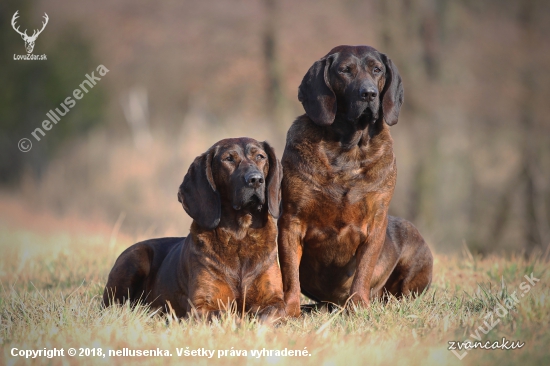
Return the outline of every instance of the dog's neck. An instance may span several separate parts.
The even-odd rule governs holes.
[[[248,208],[244,207],[236,211],[231,205],[222,205],[222,213],[219,226],[220,227],[239,230],[251,227],[254,228],[259,228],[264,226],[265,222],[265,212],[268,205],[264,205],[259,209],[255,207]]]
[[[243,250],[246,251],[247,246],[252,243],[267,241],[275,243],[275,233],[273,238],[265,237],[265,233],[271,232],[276,233],[276,229],[270,230],[268,226],[276,226],[276,221],[268,213],[267,207],[262,208],[261,212],[252,213],[242,210],[236,211],[231,208],[224,213],[224,207],[222,204],[222,216],[218,225],[215,229],[209,230],[200,227],[194,221],[191,227],[191,235],[195,243],[200,243],[205,244],[212,250],[216,252],[239,253]],[[227,214],[232,209],[233,213]],[[217,244],[212,247],[212,243]]]
[[[266,225],[268,213],[267,210],[267,204],[263,205],[261,209],[244,207],[240,210],[236,210],[229,204],[222,203],[220,221],[217,227],[212,231],[219,235],[228,236],[238,240],[244,239],[251,231],[262,228]]]
[[[365,116],[360,117],[355,121],[349,121],[345,115],[337,114],[333,123],[328,129],[331,133],[333,139],[339,141],[340,145],[343,150],[348,151],[356,147],[362,147],[367,145],[369,141],[381,133],[385,128],[382,118],[375,120],[370,120]]]

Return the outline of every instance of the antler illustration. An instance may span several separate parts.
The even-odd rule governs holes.
[[[26,49],[28,53],[32,53],[35,43],[37,38],[44,29],[48,23],[49,19],[48,15],[45,13],[44,17],[45,21],[41,23],[43,24],[42,29],[38,30],[34,30],[33,34],[30,36],[27,35],[27,29],[23,32],[19,31],[19,26],[16,27],[16,19],[19,18],[18,11],[13,15],[11,23],[14,30],[19,34],[20,34],[24,41]]]
[[[30,37],[36,39],[41,32],[43,31],[47,24],[49,20],[49,18],[47,14],[45,13],[46,14],[42,17],[46,20],[45,21],[41,23],[43,24],[42,29],[38,30],[40,31],[35,30],[32,36]],[[35,34],[36,32],[36,36]]]
[[[28,37],[25,29],[25,31],[23,34],[20,30],[19,32],[19,27],[18,25],[16,29],[16,20],[19,16],[18,13],[18,9],[14,15],[13,15],[12,19],[11,24],[14,30],[22,36],[23,38]]]

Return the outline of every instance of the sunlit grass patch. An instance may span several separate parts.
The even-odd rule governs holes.
[[[137,357],[129,356],[38,358],[32,360],[32,364],[123,364],[137,361],[141,364],[254,364],[377,365],[476,364],[485,363],[538,365],[550,363],[548,345],[550,338],[547,332],[550,320],[548,262],[542,257],[527,259],[520,257],[449,257],[436,255],[433,286],[420,297],[374,301],[369,308],[359,308],[355,312],[337,311],[314,311],[297,319],[287,319],[272,325],[259,322],[253,315],[244,317],[232,310],[211,321],[194,318],[181,320],[162,315],[146,306],[131,307],[127,305],[105,309],[101,306],[103,289],[107,275],[118,254],[131,243],[119,243],[109,248],[109,238],[56,235],[41,236],[37,234],[3,229],[0,233],[2,256],[0,260],[0,347],[4,364],[24,363],[24,359],[11,357],[12,348],[24,349],[63,348],[100,348],[108,355],[110,350],[137,349],[146,350],[167,349],[172,355],[168,357]],[[471,350],[461,362],[448,348],[448,341],[464,341],[477,331],[482,340],[519,340],[526,343],[522,349],[505,351]],[[519,301],[498,322],[487,334],[479,330],[480,325],[486,329],[487,315],[506,302],[515,291]],[[250,350],[306,350],[312,356],[300,357],[272,356],[251,357]],[[216,351],[211,358],[178,356],[178,351],[204,349]],[[540,280],[522,296],[518,295],[525,275],[532,274]],[[247,350],[247,356],[230,356],[237,351]]]

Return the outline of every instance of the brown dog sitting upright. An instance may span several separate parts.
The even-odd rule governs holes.
[[[239,310],[256,313],[263,318],[284,316],[284,307],[281,276],[277,261],[276,220],[279,216],[280,188],[282,169],[270,144],[247,138],[221,140],[192,163],[179,189],[178,198],[187,213],[194,219],[189,236],[182,238],[165,238],[149,240],[132,245],[120,255],[109,275],[103,298],[105,306],[126,301],[148,303],[154,308],[167,309],[168,301],[178,317],[186,316],[194,307],[199,315],[214,313],[227,307],[229,301],[235,301]]]
[[[282,186],[283,213],[279,221],[279,236],[278,241],[287,315],[300,315],[300,291],[315,301],[324,301],[343,305],[350,296],[353,304],[368,305],[373,297],[382,296],[386,291],[396,296],[422,292],[430,286],[432,273],[432,254],[415,226],[405,220],[386,215],[396,182],[396,167],[389,127],[397,122],[403,98],[403,88],[397,68],[387,56],[368,46],[339,46],[332,50],[309,69],[299,88],[299,99],[307,112],[294,122],[288,132],[286,146],[282,160],[284,174]]]

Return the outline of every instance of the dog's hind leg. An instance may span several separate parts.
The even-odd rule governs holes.
[[[387,234],[391,237],[392,241],[396,244],[400,255],[398,262],[384,286],[383,292],[387,292],[397,297],[407,296],[411,294],[417,295],[428,289],[432,281],[433,256],[428,246],[416,228],[408,221],[390,216]]]
[[[428,290],[432,280],[433,258],[430,250],[424,242],[423,245],[418,248],[409,266],[407,275],[404,277],[401,290],[403,295],[410,295],[408,294],[418,295],[427,290]]]
[[[116,261],[114,266],[110,272],[103,296],[103,302],[106,307],[113,304],[121,304],[129,300],[133,305],[146,299],[142,297],[148,295],[143,293],[146,279],[150,272],[153,254],[152,249],[146,245],[139,243],[130,247],[121,254]]]

